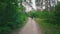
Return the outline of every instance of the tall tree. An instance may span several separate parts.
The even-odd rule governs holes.
[[[45,9],[48,10],[48,0],[45,0]]]

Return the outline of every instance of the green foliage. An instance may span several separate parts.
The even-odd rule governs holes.
[[[32,12],[29,12],[30,15],[33,15],[33,17],[37,18],[46,19],[49,18],[55,14],[53,12],[43,11],[41,12],[41,11],[32,11]],[[49,17],[50,16],[50,17]]]
[[[12,34],[10,32],[14,30],[22,27],[24,23],[24,21],[25,21],[27,17],[26,16],[23,12],[24,8],[22,7],[19,8],[23,8],[19,10],[18,6],[18,2],[17,4],[18,0],[0,0],[0,34],[10,34],[8,33]]]
[[[46,21],[44,22],[50,23],[56,25],[60,25],[60,6],[59,3],[56,7],[56,10],[54,11],[34,11],[30,12],[31,17],[33,14],[33,17],[43,19]]]
[[[57,23],[60,25],[60,5],[59,3],[56,7],[55,15]]]

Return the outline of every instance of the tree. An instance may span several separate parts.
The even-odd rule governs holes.
[[[23,25],[25,20],[25,14],[23,14],[23,8],[22,7],[20,7],[21,9],[18,8],[19,7],[18,5],[18,0],[0,0],[0,34],[11,34],[10,32],[12,32],[14,30],[22,27]],[[21,3],[21,6],[22,6],[22,3]],[[20,1],[21,1],[21,0]],[[21,9],[22,9],[22,10]]]

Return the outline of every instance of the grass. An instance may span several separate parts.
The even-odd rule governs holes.
[[[60,26],[54,25],[49,23],[45,23],[45,21],[41,19],[37,18],[36,19],[36,20],[41,28],[42,29],[42,33],[45,34],[60,34]]]

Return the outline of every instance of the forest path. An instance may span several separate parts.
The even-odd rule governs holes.
[[[35,19],[33,19],[29,17],[27,22],[25,26],[23,27],[19,33],[20,34],[41,34],[41,31],[37,24],[34,20]]]

